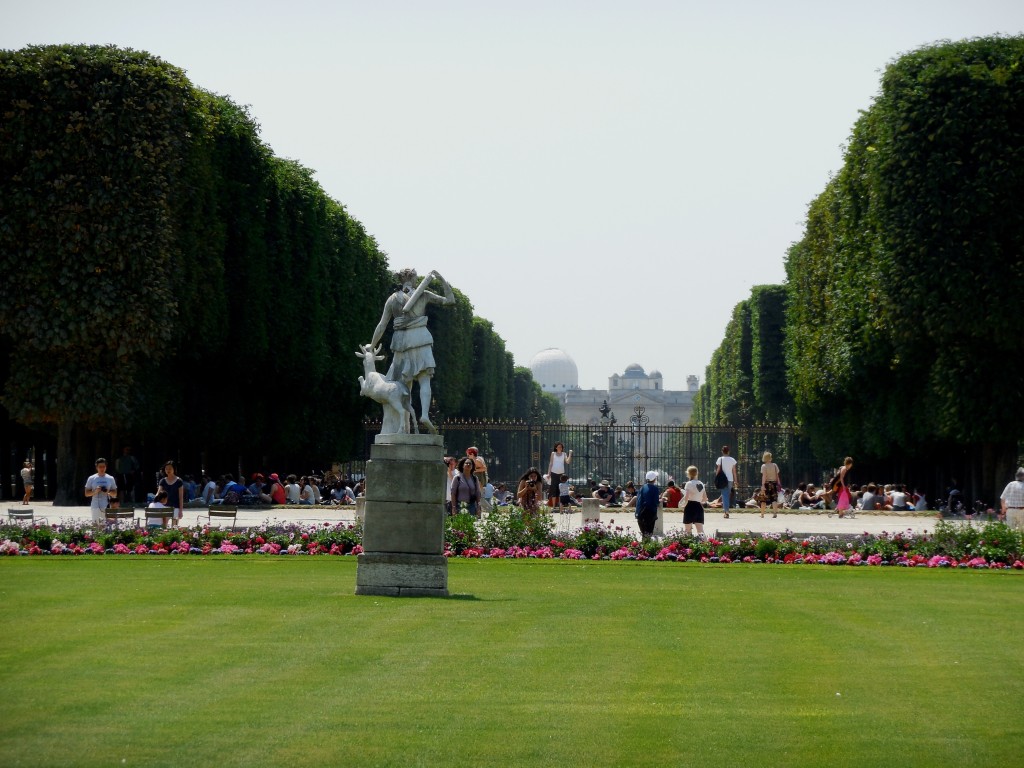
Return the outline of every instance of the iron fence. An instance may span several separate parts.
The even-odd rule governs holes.
[[[549,455],[558,441],[574,453],[568,470],[575,484],[604,480],[623,485],[628,479],[641,484],[647,471],[656,470],[662,476],[685,480],[687,466],[697,466],[699,477],[710,483],[723,445],[730,445],[730,455],[737,459],[737,478],[741,489],[759,485],[763,452],[769,451],[779,466],[784,487],[791,488],[801,481],[820,483],[827,470],[814,458],[809,442],[793,427],[751,427],[747,428],[651,425],[632,418],[628,425],[609,421],[596,424],[579,424],[452,420],[439,424],[446,455],[463,456],[470,446],[476,447],[488,465],[491,479],[508,483],[516,480],[531,467],[547,472]],[[365,459],[379,427],[379,422],[367,422]]]

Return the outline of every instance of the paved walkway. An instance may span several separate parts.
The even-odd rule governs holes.
[[[705,533],[728,532],[790,532],[812,534],[901,532],[909,530],[918,533],[933,532],[938,515],[925,516],[921,513],[858,513],[856,517],[839,518],[834,514],[830,517],[824,513],[780,510],[777,518],[772,518],[769,512],[762,519],[758,511],[731,511],[729,520],[719,511],[706,510]],[[355,521],[355,507],[305,507],[239,508],[237,522],[238,527],[258,525],[264,523],[351,523]],[[53,507],[51,502],[32,502],[37,517],[46,517],[50,524],[88,521],[92,518],[89,506]],[[636,522],[631,510],[624,508],[603,508],[600,516],[601,524],[637,530]],[[573,531],[583,525],[583,516],[579,511],[572,513],[555,512],[556,529],[560,531]],[[682,511],[662,510],[665,532],[682,529]],[[198,516],[206,513],[205,507],[185,508],[183,522],[187,526],[198,525]],[[6,518],[6,509],[25,510],[19,502],[5,502],[3,512]]]

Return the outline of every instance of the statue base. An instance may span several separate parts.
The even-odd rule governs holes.
[[[426,596],[447,597],[449,593],[447,587],[447,559],[442,555],[422,555],[399,553],[365,552],[358,556],[356,595],[406,596]]]
[[[396,596],[447,596],[447,560],[444,556],[444,493],[446,474],[443,458],[443,439],[437,434],[390,434],[376,436],[366,468],[366,489],[363,525],[363,552],[357,560],[356,594]]]

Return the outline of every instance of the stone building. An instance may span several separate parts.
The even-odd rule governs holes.
[[[688,424],[693,408],[693,399],[698,390],[699,380],[695,375],[687,376],[687,390],[666,390],[661,372],[655,370],[648,373],[638,364],[629,365],[622,374],[613,374],[609,377],[607,390],[581,389],[578,385],[578,368],[570,355],[560,349],[550,348],[538,353],[529,364],[534,378],[545,392],[557,396],[562,406],[565,422],[575,424],[599,424],[600,418],[599,409],[606,400],[619,423],[627,423],[637,405],[643,406],[651,425],[675,426]]]

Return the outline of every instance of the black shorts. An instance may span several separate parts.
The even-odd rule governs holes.
[[[704,524],[705,518],[704,509],[701,502],[692,500],[687,502],[684,508],[683,524],[690,524],[697,523]]]

